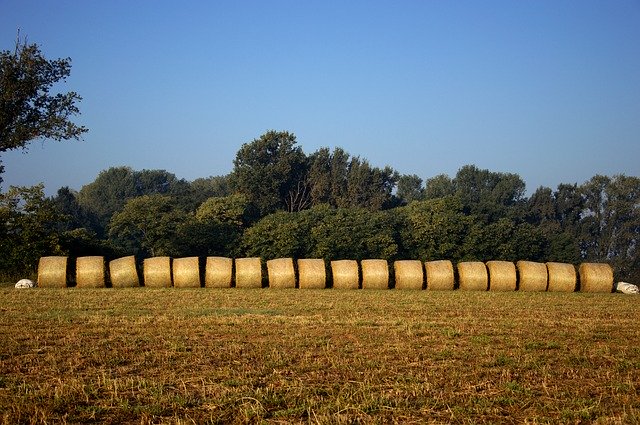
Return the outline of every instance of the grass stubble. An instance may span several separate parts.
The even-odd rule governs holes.
[[[19,290],[0,288],[0,417],[4,424],[33,423],[408,423],[640,423],[640,336],[637,318],[639,297],[605,294],[451,292],[237,289],[53,289]]]

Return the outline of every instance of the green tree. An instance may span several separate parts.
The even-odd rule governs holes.
[[[404,175],[400,176],[397,182],[397,196],[404,204],[408,204],[414,201],[420,201],[424,199],[425,194],[425,190],[423,187],[423,182],[421,178],[415,174],[413,175]]]
[[[434,199],[443,198],[449,196],[453,196],[455,193],[455,185],[452,179],[448,175],[444,174],[440,174],[427,180],[425,186],[424,199]]]

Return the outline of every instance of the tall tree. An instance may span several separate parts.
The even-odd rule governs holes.
[[[408,204],[414,201],[419,201],[424,199],[425,192],[422,179],[414,174],[412,175],[403,175],[399,177],[397,184],[397,196],[404,204]]]

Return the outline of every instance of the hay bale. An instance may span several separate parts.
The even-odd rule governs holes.
[[[335,260],[331,262],[331,267],[333,283],[333,288],[338,289],[359,289],[359,270],[357,260]]]
[[[136,287],[140,286],[139,278],[136,266],[135,256],[129,256],[109,261],[109,268],[112,288]]]
[[[613,270],[609,264],[603,263],[582,263],[579,267],[580,289],[581,292],[590,292],[609,293],[613,292],[614,284]]]
[[[433,261],[429,261],[425,262],[426,282],[426,290],[453,290],[455,281],[453,263],[449,260],[437,260]]]
[[[398,289],[409,289],[420,290],[423,288],[424,274],[422,262],[419,260],[398,260],[394,262],[395,288]]]
[[[243,258],[235,259],[235,279],[237,288],[262,288],[262,265],[261,260],[258,256],[253,258]]]
[[[233,261],[231,258],[221,257],[207,257],[206,261],[205,280],[205,287],[220,288],[230,288],[232,285],[232,277]]]
[[[466,262],[461,262],[457,265],[459,281],[459,289],[473,291],[486,291],[488,288],[488,278],[487,267],[483,262],[477,261],[470,261]]]
[[[79,288],[105,288],[105,264],[104,257],[100,256],[87,256],[85,257],[78,257],[76,261],[76,286]]]
[[[367,259],[360,262],[362,273],[362,289],[389,289],[389,269],[387,260],[379,259]]]
[[[267,261],[267,267],[269,287],[282,289],[291,288],[295,288],[296,283],[296,279],[293,258],[280,258]]]
[[[172,286],[171,259],[172,258],[164,256],[162,257],[154,257],[145,259],[143,263],[144,287],[162,288],[167,288]]]
[[[553,292],[575,292],[577,280],[575,267],[571,264],[552,262],[547,262],[546,264],[548,272],[548,291]]]
[[[178,258],[173,260],[173,284],[175,288],[200,288],[201,286],[199,262],[199,257],[187,257],[185,258]]]
[[[522,291],[534,292],[539,291],[547,291],[548,277],[547,266],[543,263],[521,260],[516,263],[519,277],[519,290]]]
[[[37,286],[45,288],[63,288],[67,286],[67,272],[68,258],[65,256],[48,256],[46,257],[41,257],[39,261],[38,270]]]
[[[324,259],[298,259],[297,263],[298,269],[299,289],[324,289],[326,286],[326,271]]]
[[[489,276],[489,291],[515,291],[517,280],[516,269],[514,263],[507,261],[488,261],[486,264]]]

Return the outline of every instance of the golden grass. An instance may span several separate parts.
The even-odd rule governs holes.
[[[483,262],[477,261],[471,261],[467,262],[461,262],[457,264],[458,271],[459,289],[467,291],[486,291],[488,288],[488,275],[486,266]]]
[[[205,287],[212,288],[232,288],[232,277],[233,261],[231,258],[223,257],[207,257],[206,261],[205,280]]]
[[[197,288],[201,287],[199,257],[188,257],[184,258],[179,258],[173,259],[172,270],[173,268],[173,285],[177,288]]]
[[[486,265],[489,277],[489,290],[494,291],[515,291],[517,286],[517,279],[516,268],[513,262],[506,261],[487,261]]]
[[[548,271],[548,291],[553,292],[574,292],[576,289],[576,285],[577,281],[576,272],[574,265],[565,263],[547,262],[546,264]]]
[[[38,277],[37,279],[38,287],[45,288],[63,288],[67,286],[67,274],[68,258],[65,256],[49,256],[47,257],[41,257],[39,261],[38,270]]]
[[[426,284],[426,289],[430,291],[437,290],[453,290],[455,282],[453,263],[448,260],[436,260],[434,261],[429,261],[425,262]]]
[[[609,293],[613,292],[613,286],[614,282],[613,271],[610,265],[605,263],[582,263],[579,267],[580,289],[581,292],[594,292]]]
[[[336,289],[359,289],[359,278],[360,280],[358,264],[356,260],[331,260],[332,279],[333,283],[332,287]]]
[[[128,256],[109,261],[109,271],[112,288],[140,287],[140,283],[136,265],[135,256]]]
[[[297,259],[298,270],[299,288],[302,289],[322,289],[326,288],[326,267],[323,259]]]
[[[172,287],[171,257],[164,256],[162,257],[154,257],[145,259],[143,263],[144,286],[150,288],[163,288]]]
[[[389,289],[389,272],[387,260],[381,259],[365,259],[360,262],[362,273],[362,289]]]
[[[105,262],[104,257],[100,256],[86,256],[76,258],[76,288],[105,288]]]
[[[267,261],[267,265],[269,285],[270,288],[278,288],[282,289],[289,288],[295,288],[296,284],[296,279],[293,258],[280,258]]]
[[[241,258],[235,259],[235,280],[237,288],[262,288],[262,263],[260,258],[255,257],[253,258]]]
[[[419,260],[398,260],[394,262],[395,289],[409,289],[420,290],[423,288],[424,278],[423,263]]]
[[[516,263],[519,277],[519,291],[528,291],[532,292],[545,291],[547,290],[548,278],[547,266],[543,263],[521,260]]]

